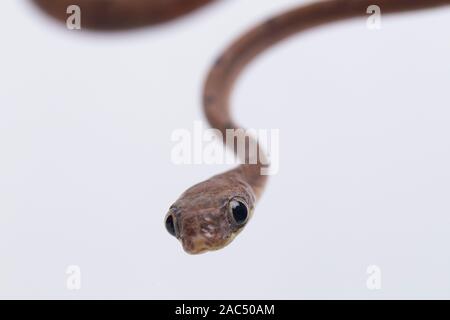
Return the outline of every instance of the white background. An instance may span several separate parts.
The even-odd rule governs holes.
[[[214,58],[237,36],[257,22],[302,1],[295,0],[221,1],[173,23],[132,32],[105,35],[71,31],[57,25],[24,0],[0,1],[0,297],[7,298],[359,298],[450,298],[450,152],[449,41],[450,9],[445,9],[383,18],[381,31],[368,31],[364,19],[331,25],[296,37],[267,52],[252,64],[239,82],[234,95],[234,113],[239,122],[252,128],[281,129],[280,171],[271,181],[250,225],[227,249],[199,256],[188,256],[164,228],[163,219],[169,205],[189,186],[229,167],[225,166],[176,166],[170,161],[171,133],[179,128],[191,129],[195,120],[203,119],[200,101],[203,79]],[[67,291],[65,270],[70,264],[82,267],[82,288],[78,291]],[[366,288],[366,267],[375,264],[382,269],[382,290],[372,292]]]

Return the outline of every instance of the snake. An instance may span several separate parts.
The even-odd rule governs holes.
[[[300,5],[265,20],[240,36],[216,59],[209,71],[204,84],[203,97],[203,107],[205,116],[212,128],[219,130],[224,138],[228,132],[238,132],[233,137],[234,142],[244,137],[244,154],[239,165],[234,168],[195,185],[184,192],[170,207],[164,218],[164,224],[168,232],[181,242],[184,251],[190,254],[198,254],[221,249],[230,244],[249,222],[253,215],[256,204],[261,197],[268,180],[268,175],[263,173],[269,165],[264,151],[255,138],[244,136],[243,128],[236,123],[231,114],[230,99],[235,83],[247,65],[263,52],[289,37],[300,32],[330,23],[353,18],[367,18],[368,8],[374,5],[378,6],[383,14],[390,14],[434,8],[450,5],[450,0],[324,0]],[[106,31],[136,28],[168,22],[218,0],[32,0],[43,10],[58,20],[63,21],[67,19],[67,6],[77,5],[81,8],[83,28]],[[251,143],[256,143],[257,151],[250,151]],[[235,145],[232,150],[237,153]]]

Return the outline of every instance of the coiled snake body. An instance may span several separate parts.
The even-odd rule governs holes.
[[[210,71],[205,84],[203,102],[205,114],[212,127],[221,131],[225,138],[227,129],[238,129],[230,114],[229,98],[235,81],[246,65],[261,52],[289,36],[307,29],[335,21],[357,17],[366,17],[367,8],[372,5],[380,6],[383,14],[431,8],[450,4],[449,0],[326,0],[298,7],[270,19],[250,30],[233,43],[216,61]],[[167,230],[180,240],[186,252],[194,254],[222,248],[229,244],[244,227],[251,218],[256,201],[260,198],[268,178],[260,172],[266,163],[260,154],[255,163],[250,164],[247,158],[236,168],[213,177],[188,189],[170,208],[165,220]],[[133,28],[168,21],[215,0],[33,0],[43,9],[56,18],[65,21],[67,7],[74,4],[81,7],[83,14],[83,27],[104,30]]]

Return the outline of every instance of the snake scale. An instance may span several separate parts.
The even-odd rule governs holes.
[[[255,58],[258,54],[291,35],[318,26],[350,18],[367,18],[367,8],[373,5],[379,6],[383,14],[397,13],[450,5],[450,0],[324,0],[302,5],[266,20],[241,36],[224,51],[211,68],[205,83],[203,102],[205,115],[211,126],[226,135],[226,130],[235,130],[240,128],[231,117],[229,100],[236,80],[247,64]],[[188,189],[180,197],[170,208],[164,220],[167,230],[181,242],[185,252],[196,254],[223,248],[228,244],[241,232],[252,216],[256,202],[260,198],[268,178],[261,173],[266,161],[262,161],[265,153],[257,152],[256,161],[249,163],[248,158],[244,158],[239,166],[229,171],[215,176]],[[81,9],[83,17],[82,22],[84,28],[99,30],[117,30],[133,28],[166,22],[181,16],[217,0],[33,0],[39,7],[58,20],[63,21],[67,19],[67,6],[78,5]],[[251,141],[246,141],[246,149]]]

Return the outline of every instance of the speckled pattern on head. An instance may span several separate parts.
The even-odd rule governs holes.
[[[450,0],[326,0],[300,6],[267,20],[249,31],[235,41],[213,64],[206,81],[204,91],[204,112],[211,126],[221,131],[224,137],[226,129],[239,129],[231,117],[229,100],[236,80],[246,65],[262,52],[282,40],[296,33],[321,25],[345,19],[354,18],[367,19],[367,10],[369,6],[378,5],[383,15],[392,13],[431,8],[450,4]],[[243,164],[234,169],[214,177],[187,190],[171,207],[165,219],[166,227],[181,242],[186,252],[194,254],[222,248],[229,244],[244,227],[251,218],[256,201],[260,198],[268,178],[260,174],[265,162],[259,157],[256,164]],[[123,29],[166,21],[179,16],[213,0],[33,0],[42,8],[56,18],[65,21],[66,15],[66,7],[71,4],[78,4],[82,7],[84,27],[99,29]]]
[[[168,214],[173,216],[177,230],[176,235],[180,240],[186,252],[195,254],[204,252],[208,250],[216,250],[222,248],[232,241],[237,234],[242,230],[243,225],[236,224],[231,215],[229,205],[230,201],[237,200],[245,204],[249,211],[249,219],[253,211],[256,199],[252,188],[242,177],[238,170],[218,175],[202,183],[200,183],[188,189],[181,196],[171,207]]]

